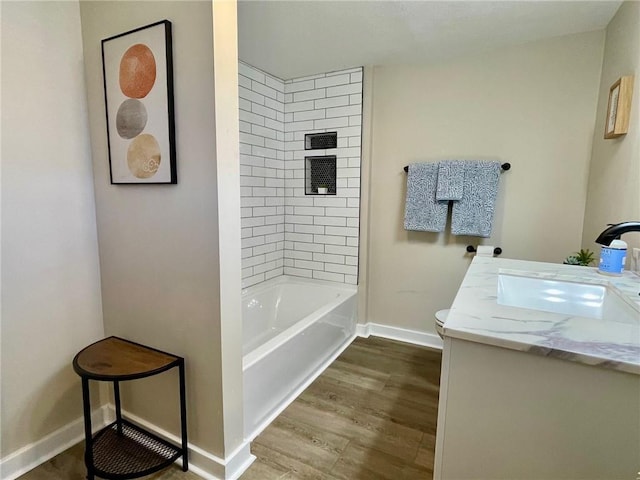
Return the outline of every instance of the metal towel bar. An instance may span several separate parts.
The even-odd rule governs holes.
[[[511,168],[511,164],[509,163],[504,163],[501,165],[501,169],[504,171],[506,171],[510,169]],[[408,166],[405,166],[404,169],[405,172],[408,172]]]

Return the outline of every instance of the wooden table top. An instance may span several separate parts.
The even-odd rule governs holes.
[[[73,361],[74,370],[81,376],[106,380],[111,379],[115,380],[119,379],[138,378],[155,374],[172,367],[181,358],[176,356],[116,337],[109,337],[87,347],[78,353]]]

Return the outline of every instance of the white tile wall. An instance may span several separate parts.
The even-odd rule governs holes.
[[[348,70],[285,81],[285,222],[284,273],[345,283],[357,284],[358,264],[358,250],[360,163],[362,91],[362,68]],[[305,195],[304,180],[304,156],[337,155],[337,195]],[[337,131],[338,135],[338,149],[304,151],[304,133]]]
[[[284,256],[284,231],[285,227],[284,202],[284,82],[245,64],[239,62],[240,132],[240,152],[242,239],[242,268],[243,288],[283,274]]]
[[[241,189],[242,193],[242,246],[243,288],[279,275],[285,274],[352,284],[357,284],[358,266],[358,250],[362,83],[362,69],[358,68],[283,81],[243,63],[239,63]],[[337,155],[337,195],[305,195],[304,157],[312,155]],[[330,131],[338,132],[338,149],[304,151],[304,134]]]

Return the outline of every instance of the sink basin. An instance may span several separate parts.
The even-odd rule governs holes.
[[[640,320],[640,314],[612,287],[600,284],[563,281],[500,273],[498,277],[498,304],[561,314],[635,324]]]

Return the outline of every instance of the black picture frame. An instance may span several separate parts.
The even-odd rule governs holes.
[[[105,39],[101,41],[108,152],[111,184],[117,185],[138,184],[177,184],[173,73],[172,26],[170,21],[162,20]]]

